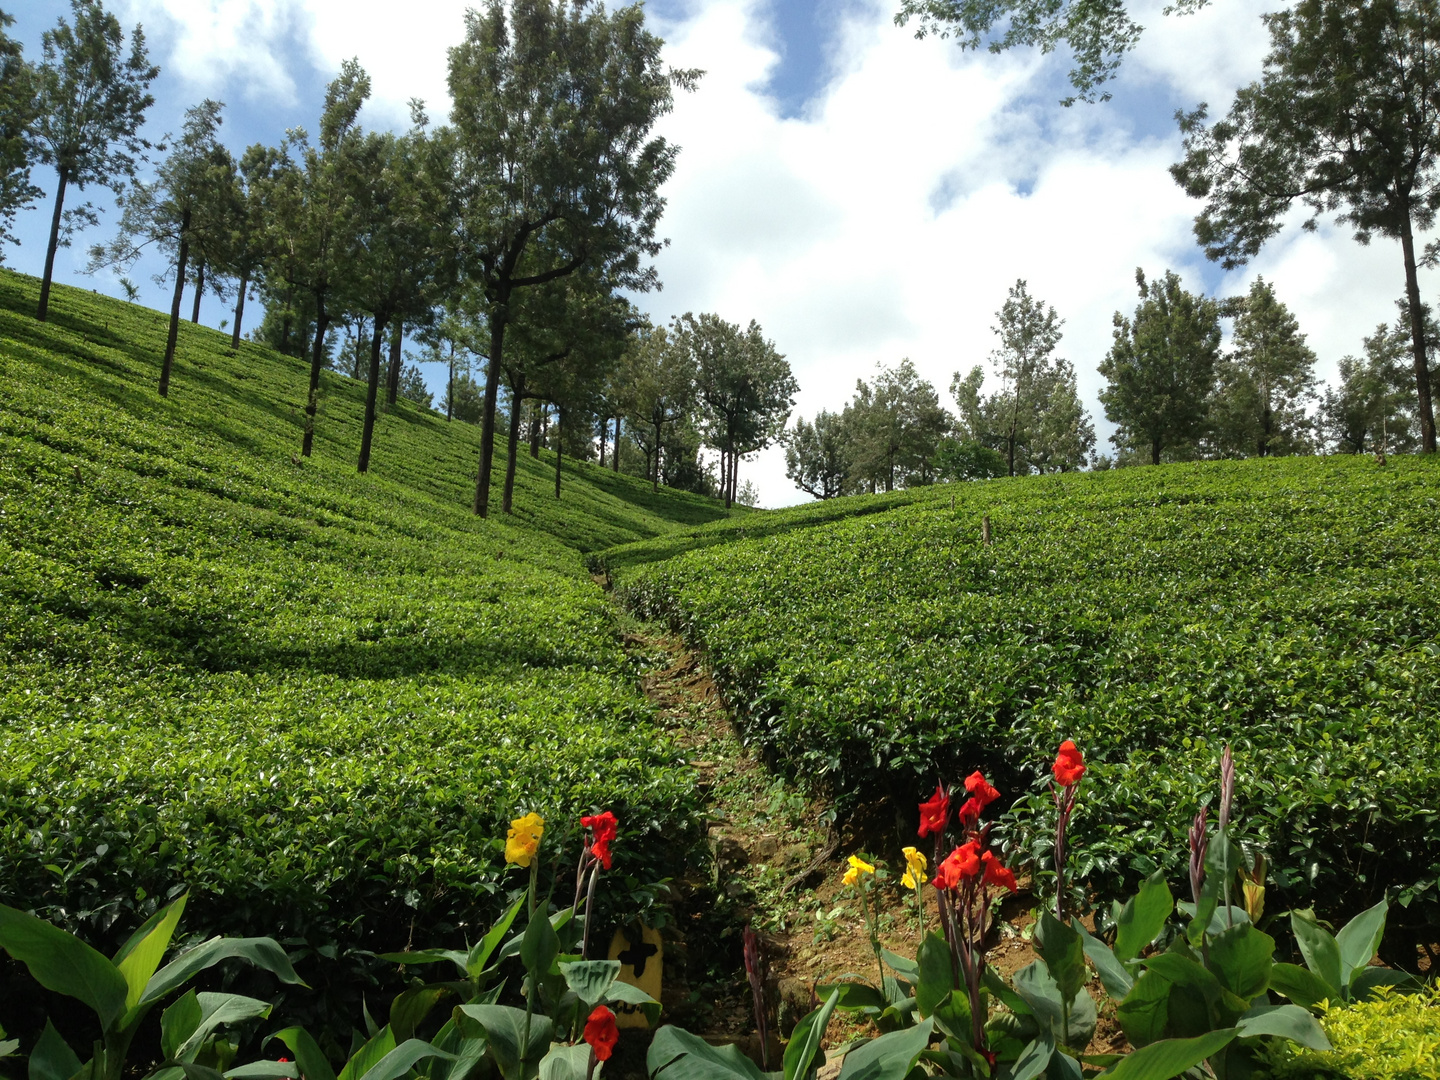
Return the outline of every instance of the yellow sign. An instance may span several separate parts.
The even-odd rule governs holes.
[[[662,982],[663,946],[661,934],[636,922],[616,931],[609,950],[609,958],[622,962],[618,979],[638,988],[656,1000],[660,1000]],[[640,1006],[617,1001],[610,1006],[615,1011],[617,1027],[644,1028],[649,1025]]]

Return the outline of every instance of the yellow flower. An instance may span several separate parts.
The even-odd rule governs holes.
[[[906,859],[907,869],[902,876],[901,883],[906,888],[918,890],[920,886],[926,883],[928,879],[925,872],[928,866],[927,858],[914,847],[906,847],[902,849]]]
[[[508,833],[505,848],[505,861],[528,869],[537,851],[544,829],[544,819],[535,813],[529,813],[523,817],[513,820]]]
[[[875,867],[852,855],[849,859],[849,867],[842,879],[842,883],[847,886],[856,886],[862,874],[874,874]]]

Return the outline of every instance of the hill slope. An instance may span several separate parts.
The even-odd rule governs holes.
[[[1243,828],[1274,866],[1271,906],[1375,902],[1384,888],[1439,922],[1440,850],[1434,840],[1440,818],[1440,640],[1440,461],[1404,457],[1383,468],[1367,457],[1226,462],[955,485],[910,493],[903,504],[861,517],[862,499],[831,524],[785,530],[783,515],[759,523],[774,535],[745,539],[742,523],[703,527],[601,553],[635,611],[667,620],[705,650],[728,697],[744,715],[749,738],[796,775],[808,777],[851,808],[891,794],[903,808],[936,783],[984,767],[1009,792],[1028,792],[1009,821],[1009,842],[1025,852],[1044,851],[1051,815],[1046,768],[1062,738],[1075,738],[1094,763],[1074,831],[1082,875],[1110,894],[1163,864],[1180,884],[1185,829],[1199,806],[1214,800],[1221,747],[1236,743]],[[722,542],[648,564],[645,553],[696,540]],[[994,523],[994,545],[981,544],[981,517]]]
[[[610,606],[583,570],[581,552],[724,516],[718,504],[583,465],[566,464],[563,499],[553,498],[553,457],[520,460],[515,517],[480,521],[469,512],[479,432],[404,403],[380,419],[370,475],[354,473],[364,387],[327,372],[314,459],[298,461],[305,365],[248,343],[231,355],[225,334],[184,324],[169,400],[155,394],[166,320],[158,313],[57,285],[47,325],[34,322],[35,281],[0,271],[0,899],[61,922],[102,946],[111,927],[129,928],[183,887],[194,893],[185,920],[190,931],[266,934],[327,946],[399,947],[417,924],[430,944],[491,913],[510,886],[500,855],[507,819],[535,808],[566,829],[574,814],[608,806],[622,819],[621,867],[650,882],[689,839],[695,791],[678,753],[655,729],[622,650]]]

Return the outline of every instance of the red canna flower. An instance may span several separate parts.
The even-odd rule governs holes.
[[[982,809],[999,798],[1001,793],[987,782],[982,773],[977,770],[965,780],[965,789],[974,799],[978,800]]]
[[[1013,872],[999,861],[992,852],[986,851],[982,857],[984,868],[983,884],[1003,886],[1013,893],[1019,891]]]
[[[1062,787],[1071,787],[1081,779],[1086,769],[1081,753],[1072,741],[1067,739],[1061,744],[1053,766],[1053,771],[1056,782]]]
[[[618,1042],[618,1030],[613,1012],[601,1004],[590,1013],[584,1029],[584,1041],[589,1044],[596,1059],[603,1062],[610,1058]]]
[[[605,811],[599,814],[591,816],[582,816],[580,820],[582,827],[593,829],[593,842],[590,850],[598,858],[605,869],[612,869],[612,855],[609,845],[616,838],[618,831],[618,821],[612,812]]]
[[[976,797],[972,796],[958,809],[957,817],[962,828],[968,829],[974,827],[978,822],[984,808],[985,804]]]
[[[936,889],[950,889],[956,887],[961,881],[975,877],[980,872],[981,862],[978,843],[971,841],[954,849],[940,864],[936,871],[933,881]]]
[[[919,805],[920,820],[918,834],[922,838],[933,834],[939,836],[948,824],[950,804],[949,796],[942,784],[937,783],[936,793],[930,799]]]

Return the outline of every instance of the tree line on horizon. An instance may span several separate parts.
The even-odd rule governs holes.
[[[501,507],[510,512],[521,425],[545,429],[557,453],[557,498],[565,433],[588,432],[580,446],[604,449],[611,421],[630,420],[628,443],[644,456],[647,474],[736,501],[740,460],[771,442],[785,422],[796,389],[788,365],[754,322],[744,330],[713,315],[686,316],[668,330],[650,326],[623,294],[654,289],[661,185],[672,173],[678,149],[650,131],[673,104],[673,91],[693,88],[701,72],[666,68],[640,8],[540,0],[493,1],[466,14],[464,39],[449,50],[450,123],[436,126],[416,100],[405,132],[365,131],[358,121],[372,84],[357,59],[346,61],[327,89],[316,133],[292,128],[277,145],[254,144],[237,158],[220,139],[224,105],[207,99],[186,110],[181,131],[153,144],[140,134],[160,69],[150,62],[140,26],[128,35],[98,0],[71,0],[71,17],[43,33],[40,60],[29,64],[4,30],[14,19],[0,11],[0,166],[0,239],[8,240],[15,213],[43,194],[29,179],[35,164],[56,169],[53,213],[36,317],[48,318],[55,252],[98,218],[92,202],[66,205],[67,192],[105,186],[114,192],[121,212],[114,239],[91,247],[89,271],[127,271],[149,249],[166,259],[159,280],[173,285],[168,337],[159,375],[159,394],[168,397],[185,288],[193,287],[192,322],[206,288],[234,302],[231,348],[240,348],[246,297],[263,299],[266,314],[248,338],[310,361],[301,455],[312,454],[322,371],[328,367],[364,381],[368,390],[357,469],[369,469],[381,385],[391,406],[401,394],[430,404],[418,371],[401,354],[406,331],[423,347],[417,359],[448,361],[445,415],[474,415],[482,430],[473,510],[489,514],[496,439],[509,434]],[[656,362],[667,365],[664,407],[653,405]],[[717,451],[719,472],[698,462],[700,444]],[[139,175],[151,152],[161,155],[150,178]]]

